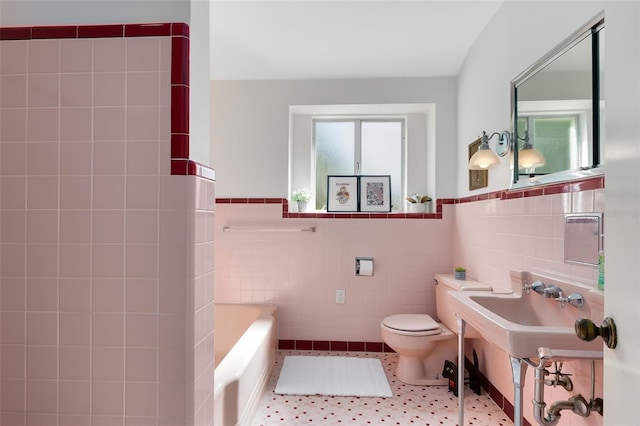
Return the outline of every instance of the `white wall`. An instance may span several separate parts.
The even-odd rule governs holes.
[[[0,26],[9,26],[66,25],[75,24],[145,23],[158,22],[190,22],[190,6],[191,0],[39,0],[1,0],[0,5]]]
[[[210,9],[208,0],[190,0],[191,5],[189,22],[190,26],[190,112],[190,151],[189,155],[190,159],[210,167],[210,124],[209,120],[210,98],[208,89],[210,69]]]
[[[289,106],[294,105],[385,104],[436,103],[435,167],[436,191],[438,197],[453,197],[455,193],[454,172],[450,166],[455,163],[456,119],[456,79],[452,77],[432,78],[345,80],[267,81],[212,81],[211,86],[212,155],[211,162],[216,170],[217,182],[216,191],[218,197],[288,197]]]
[[[469,195],[466,147],[484,131],[493,132],[511,129],[510,107],[510,82],[524,70],[604,9],[604,1],[506,1],[471,48],[459,75],[459,106],[457,120],[458,131],[457,180],[457,191],[459,196]],[[510,157],[505,156],[500,167],[489,170],[489,185],[487,189],[473,192],[489,192],[508,188],[511,180]],[[494,148],[495,139],[490,142]]]

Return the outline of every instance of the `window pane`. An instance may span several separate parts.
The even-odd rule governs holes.
[[[536,168],[535,173],[552,173],[576,168],[578,163],[572,164],[571,158],[575,159],[579,158],[579,145],[577,141],[577,121],[575,117],[560,117],[554,118],[548,117],[540,118],[533,118],[533,143],[535,147],[542,152],[545,158],[545,166]]]
[[[362,175],[391,175],[391,202],[394,210],[401,209],[403,205],[402,182],[402,122],[362,122],[361,137],[362,141],[361,145]]]
[[[327,196],[326,192],[327,188],[327,175],[354,175],[354,169],[355,157],[354,140],[355,134],[354,130],[355,126],[354,122],[341,121],[339,122],[315,122],[315,134],[316,198],[315,207],[318,211],[326,204]]]

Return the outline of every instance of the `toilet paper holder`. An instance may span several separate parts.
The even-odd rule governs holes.
[[[373,265],[374,257],[355,257],[355,276],[373,276]]]

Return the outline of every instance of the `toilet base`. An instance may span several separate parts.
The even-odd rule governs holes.
[[[448,386],[449,380],[442,376],[442,372],[445,360],[455,360],[457,353],[457,341],[454,339],[446,339],[448,340],[439,341],[437,346],[431,354],[426,358],[419,358],[399,355],[398,362],[395,373],[396,378],[405,384],[427,386]]]

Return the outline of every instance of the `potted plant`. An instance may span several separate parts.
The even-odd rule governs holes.
[[[424,195],[415,194],[405,199],[409,202],[409,213],[423,213],[427,211],[427,204],[432,200],[430,196]]]
[[[459,266],[454,268],[454,278],[458,280],[465,280],[466,278],[466,268]]]
[[[292,201],[297,202],[298,208],[298,212],[305,212],[307,209],[307,202],[311,199],[312,195],[310,191],[306,188],[301,188],[303,189],[298,189],[292,192]]]

